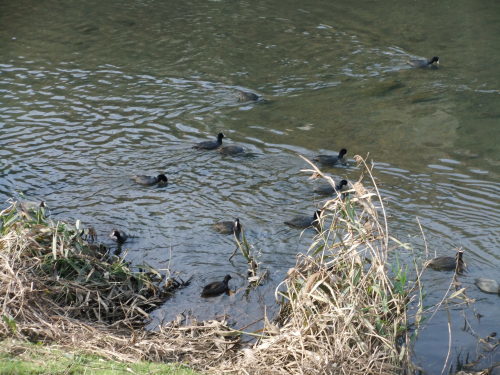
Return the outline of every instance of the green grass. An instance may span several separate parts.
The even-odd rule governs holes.
[[[201,374],[184,366],[173,364],[154,363],[148,362],[128,363],[106,360],[97,356],[80,353],[70,353],[58,348],[33,344],[17,341],[0,341],[0,375],[39,375],[43,374],[58,375],[71,375],[75,374],[98,375],[139,374],[192,375],[199,375]]]

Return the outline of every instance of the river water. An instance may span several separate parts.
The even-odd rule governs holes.
[[[238,329],[275,312],[274,289],[295,262],[295,255],[306,250],[313,234],[282,226],[285,219],[300,213],[312,214],[322,198],[312,192],[315,184],[300,170],[307,166],[299,157],[348,149],[349,168],[326,169],[335,177],[355,181],[360,174],[352,159],[354,154],[369,155],[387,203],[393,235],[414,245],[415,253],[425,256],[417,216],[432,254],[451,255],[461,246],[470,271],[459,279],[470,297],[478,300],[473,307],[451,307],[452,334],[449,366],[477,356],[477,339],[500,329],[499,297],[481,293],[472,283],[477,276],[500,279],[500,198],[500,3],[495,1],[324,1],[126,1],[20,1],[0,2],[0,199],[23,196],[46,201],[57,219],[80,220],[95,227],[103,242],[112,228],[121,227],[134,236],[123,251],[130,261],[175,270],[185,279],[192,276],[192,283],[156,312],[151,326],[187,311],[202,319],[227,315]],[[246,265],[240,255],[227,261],[234,248],[232,238],[212,232],[211,223],[239,217],[264,266],[270,270],[269,282],[248,295],[244,293]],[[429,319],[415,346],[416,362],[431,374],[440,374],[448,349],[447,312],[442,312]],[[213,138],[221,130],[226,136],[225,143],[243,145],[249,154],[243,157],[225,157],[215,152],[194,151],[192,144]],[[451,281],[451,273],[425,272],[426,305],[439,302]],[[202,285],[230,273],[233,277],[229,284],[237,294],[204,300],[199,296]],[[171,184],[164,188],[143,188],[128,180],[132,174],[155,174],[166,171]],[[440,56],[440,69],[409,69],[407,58]],[[263,103],[239,103],[236,98],[238,90],[254,91],[266,99]],[[464,315],[471,326],[464,328]],[[245,329],[259,329],[258,323]]]

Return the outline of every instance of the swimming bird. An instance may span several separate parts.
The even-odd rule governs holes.
[[[214,230],[222,234],[234,234],[239,238],[240,236],[242,227],[239,218],[237,218],[233,221],[223,221],[214,223],[213,226]]]
[[[434,258],[427,262],[426,266],[431,268],[435,270],[444,271],[451,271],[455,270],[459,273],[463,273],[465,269],[466,265],[462,258],[463,254],[463,250],[457,251],[456,257],[443,256]]]
[[[116,229],[113,229],[110,235],[110,238],[119,244],[123,244],[128,238],[128,236],[124,231]]]
[[[439,63],[439,56],[435,56],[430,59],[412,59],[408,60],[408,64],[416,68],[432,68],[436,69],[438,67]]]
[[[198,149],[209,150],[213,150],[219,148],[222,144],[222,139],[224,138],[224,134],[220,132],[217,136],[217,140],[215,141],[207,141],[201,142],[193,146],[193,148]]]
[[[307,228],[312,226],[317,227],[319,226],[319,222],[320,216],[322,212],[321,210],[316,210],[313,216],[297,216],[283,223],[294,228],[303,229]]]
[[[229,292],[229,288],[228,283],[231,278],[231,276],[230,275],[226,275],[223,281],[218,281],[210,283],[205,286],[204,286],[203,290],[201,294],[202,297],[208,297],[217,296],[224,293],[228,293]]]
[[[238,102],[254,101],[258,101],[259,100],[259,96],[256,94],[251,92],[239,91],[238,94]]]
[[[313,158],[313,161],[315,161],[325,165],[329,165],[332,166],[338,164],[345,164],[345,160],[343,158],[347,151],[344,147],[343,150],[342,148],[337,156],[333,155],[318,155]]]
[[[168,184],[168,179],[165,174],[159,174],[158,176],[136,175],[132,177],[132,180],[141,185],[150,186],[157,184],[159,185],[157,186],[163,186]]]
[[[337,183],[335,187],[329,184],[326,184],[315,189],[314,192],[323,195],[330,195],[334,194],[338,192],[341,192],[344,186],[347,186],[348,182],[346,180],[342,180],[338,183]]]
[[[228,146],[224,146],[222,147],[218,150],[221,154],[226,155],[236,155],[244,153],[244,151],[243,147],[235,145],[230,145]]]

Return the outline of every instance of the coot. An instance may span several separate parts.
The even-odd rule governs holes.
[[[313,216],[297,216],[289,220],[284,222],[284,224],[288,225],[294,228],[303,229],[313,226],[318,227],[319,225],[319,221],[322,210],[316,210]]]
[[[151,186],[157,184],[159,185],[157,186],[163,186],[168,184],[168,179],[165,174],[159,174],[158,176],[136,175],[132,177],[132,180],[139,184],[147,186]]]
[[[234,234],[239,238],[240,236],[242,227],[239,218],[237,218],[233,221],[224,221],[218,222],[213,224],[213,227],[218,233],[230,235],[228,234]]]
[[[455,257],[443,256],[435,258],[427,262],[427,266],[435,270],[439,270],[450,271],[456,270],[458,273],[462,273],[465,269],[465,263],[462,258],[464,252],[460,250],[457,253]]]
[[[239,91],[238,94],[238,102],[254,101],[258,101],[259,100],[259,96],[256,94],[251,92]]]
[[[437,68],[439,64],[439,56],[435,56],[430,59],[414,59],[408,60],[408,64],[416,68]]]
[[[123,244],[128,238],[128,236],[124,231],[116,229],[113,229],[109,237],[119,244]]]
[[[222,144],[222,139],[224,138],[224,134],[220,132],[217,136],[217,140],[215,141],[207,141],[201,142],[193,146],[193,148],[203,150],[213,150],[219,148]]]
[[[322,164],[327,165],[333,166],[339,164],[345,164],[344,156],[347,152],[348,151],[344,148],[342,149],[341,149],[338,155],[317,155],[317,156],[313,158],[313,160]]]
[[[203,290],[201,294],[202,297],[210,297],[217,296],[221,294],[229,292],[228,280],[232,279],[230,275],[226,275],[223,281],[218,281],[207,284],[209,285],[204,286]]]
[[[338,192],[341,192],[344,186],[347,186],[348,182],[346,180],[342,180],[338,183],[337,183],[335,187],[329,184],[325,184],[324,186],[320,186],[314,190],[314,192],[319,194],[326,195],[330,195],[334,194]]]

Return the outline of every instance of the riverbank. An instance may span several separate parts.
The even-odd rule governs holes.
[[[206,341],[226,340],[225,336],[229,331],[223,322],[212,321],[195,323],[185,326],[182,321],[172,322],[157,332],[150,332],[145,329],[149,313],[166,301],[178,289],[184,286],[184,282],[170,275],[169,270],[159,271],[143,265],[138,267],[113,254],[103,244],[92,242],[92,231],[82,227],[78,220],[74,225],[53,220],[47,216],[45,206],[10,201],[10,206],[0,212],[0,317],[0,339],[10,338],[43,345],[56,345],[70,352],[77,352],[125,362],[149,361],[154,362],[188,362],[196,364],[206,360],[197,358],[201,351],[210,356],[220,352],[219,347],[210,349]],[[228,346],[233,342],[229,337]]]
[[[55,346],[39,345],[20,340],[8,339],[0,342],[0,374],[5,375],[73,374],[101,375],[130,374],[152,374],[175,375],[197,375],[198,373],[184,366],[140,361],[134,363],[115,361],[82,352],[68,352],[66,348]]]
[[[399,262],[393,254],[406,249],[405,245],[390,235],[384,204],[371,170],[362,159],[357,158],[367,180],[352,183],[349,191],[332,197],[324,202],[316,236],[308,251],[298,256],[296,264],[275,292],[281,308],[278,316],[271,320],[265,319],[264,328],[259,332],[242,332],[234,329],[225,320],[196,322],[181,316],[176,320],[163,325],[154,333],[145,329],[149,314],[184,285],[171,276],[171,270],[141,269],[110,253],[102,244],[94,243],[88,230],[78,222],[74,225],[54,221],[47,216],[43,206],[34,206],[28,209],[15,202],[1,212],[0,264],[1,338],[58,346],[62,350],[126,363],[149,362],[161,363],[170,362],[186,364],[199,371],[212,373],[271,374],[328,374],[340,371],[345,374],[394,374],[414,371],[411,355],[414,336],[418,330],[423,311],[421,275],[422,269],[415,261],[411,268]],[[310,173],[334,185],[334,181],[311,164]],[[242,340],[243,333],[253,336],[257,341],[249,343]],[[459,298],[461,293],[455,292],[453,298]]]

